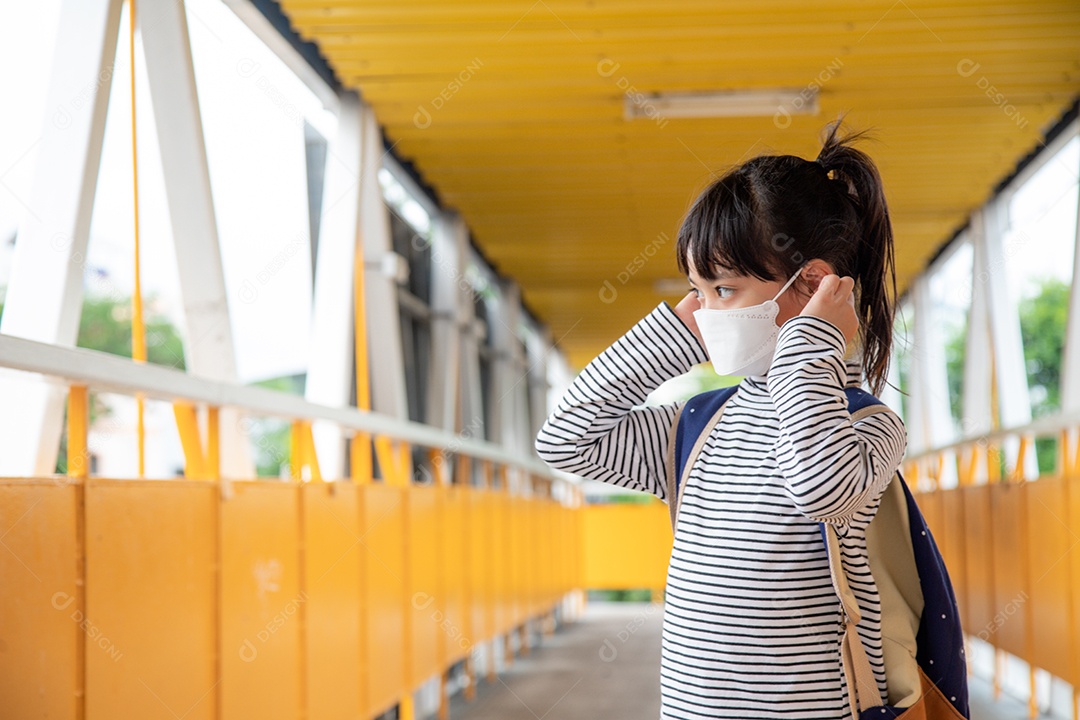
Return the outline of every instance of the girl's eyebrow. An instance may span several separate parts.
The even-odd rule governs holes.
[[[736,279],[740,276],[721,269],[720,271],[716,273],[716,278],[707,282],[715,282],[723,280],[731,280]],[[694,281],[688,273],[687,275],[687,280],[691,285],[695,285]]]

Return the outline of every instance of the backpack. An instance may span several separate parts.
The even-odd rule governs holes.
[[[888,705],[882,705],[877,683],[856,628],[862,614],[841,565],[839,543],[833,524],[819,523],[834,586],[845,613],[845,634],[841,643],[841,657],[848,686],[852,720],[903,718],[910,720],[970,719],[963,632],[954,592],[942,556],[910,491],[898,469],[882,496],[878,510],[866,531],[869,564],[881,597],[881,630],[888,689]],[[701,451],[712,429],[719,422],[725,402],[737,391],[738,385],[695,395],[682,406],[673,420],[666,465],[668,503],[674,533],[685,476]],[[869,414],[889,410],[883,402],[861,388],[845,387],[852,423]]]

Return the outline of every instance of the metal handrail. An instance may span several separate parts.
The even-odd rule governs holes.
[[[1039,438],[1054,436],[1062,432],[1080,428],[1080,412],[1060,412],[1025,424],[1001,428],[992,432],[965,438],[931,448],[912,455],[905,455],[902,462],[912,462],[934,458],[945,452],[965,449],[974,444],[981,445],[996,445],[1012,437],[1028,435]]]
[[[135,362],[128,358],[83,348],[59,346],[0,333],[0,367],[32,372],[105,391],[131,395],[141,392],[147,397],[172,402],[180,400],[205,403],[212,406],[236,408],[256,415],[325,420],[353,430],[389,437],[433,449],[448,450],[495,463],[519,468],[551,480],[575,482],[576,478],[566,474],[556,474],[538,459],[517,455],[491,443],[472,439],[423,424],[354,408],[334,407],[317,404],[295,395],[275,390],[201,378],[179,370],[152,364]]]

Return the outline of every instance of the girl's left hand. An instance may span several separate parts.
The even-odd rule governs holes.
[[[853,340],[860,326],[854,304],[854,279],[849,276],[839,277],[832,273],[822,278],[815,292],[800,313],[800,315],[810,315],[819,317],[836,325],[843,333],[848,344]]]

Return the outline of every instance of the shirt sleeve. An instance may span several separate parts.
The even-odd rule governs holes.
[[[587,366],[573,382],[539,431],[534,444],[539,457],[552,467],[586,478],[653,494],[667,502],[664,464],[672,421],[683,401],[659,406],[639,407],[651,392],[666,380],[685,373],[694,365],[705,361],[709,358],[703,345],[666,302],[662,302]]]
[[[861,513],[876,511],[877,502],[898,468],[907,446],[906,429],[900,417],[890,410],[870,414],[852,423],[844,387],[846,369],[844,359],[846,341],[842,331],[835,324],[816,316],[799,315],[785,322],[779,332],[773,362],[767,376],[767,387],[779,419],[779,437],[776,450],[778,466],[785,480],[786,492],[800,512],[813,520],[845,525]]]

